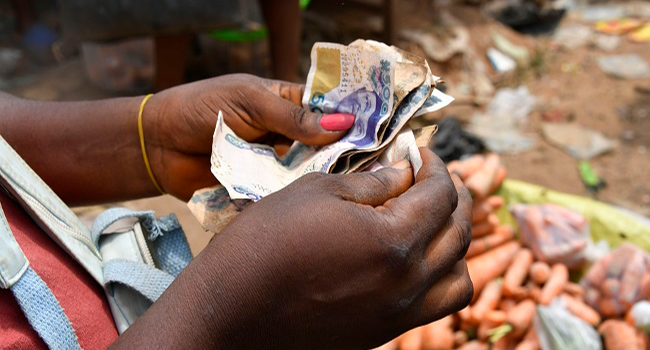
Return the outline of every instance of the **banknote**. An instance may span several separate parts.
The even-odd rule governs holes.
[[[237,136],[226,124],[220,111],[214,134],[211,161],[211,171],[227,191],[231,199],[249,199],[256,201],[286,186],[305,174],[315,171],[345,173],[360,171],[376,165],[388,164],[399,157],[408,155],[416,170],[421,162],[413,134],[407,126],[409,120],[417,113],[440,109],[453,100],[434,88],[439,78],[432,74],[425,60],[395,47],[372,41],[357,40],[348,46],[326,43],[315,43],[311,55],[312,62],[302,102],[305,108],[321,113],[350,113],[356,116],[355,123],[349,132],[338,142],[322,147],[314,147],[295,142],[284,156],[280,157],[267,145],[249,143]]]

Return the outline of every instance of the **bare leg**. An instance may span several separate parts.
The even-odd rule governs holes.
[[[260,0],[262,7],[264,17],[269,31],[270,47],[271,53],[273,78],[294,82],[297,80],[299,61],[299,50],[301,31],[301,16],[298,0]]]

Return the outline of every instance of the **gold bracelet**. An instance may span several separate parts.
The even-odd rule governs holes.
[[[146,151],[144,140],[144,136],[142,120],[143,115],[144,107],[146,103],[154,94],[150,94],[145,97],[141,103],[138,116],[138,126],[139,138],[143,157],[145,166],[152,182],[157,190],[162,194],[166,194],[159,185],[155,178],[149,162],[148,157]]]

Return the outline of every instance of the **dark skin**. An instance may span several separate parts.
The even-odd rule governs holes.
[[[179,276],[154,305],[117,340],[111,348],[140,349],[365,349],[377,346],[411,328],[425,324],[465,307],[474,294],[463,257],[470,241],[471,197],[457,177],[451,178],[443,162],[426,148],[420,150],[424,165],[415,178],[406,160],[377,172],[345,175],[309,174],[251,206],[234,219]],[[145,137],[156,177],[165,190],[184,199],[196,189],[215,183],[209,172],[208,159],[217,110],[222,110],[229,127],[246,140],[272,140],[275,133],[314,144],[326,144],[339,139],[345,132],[328,132],[321,129],[318,121],[322,116],[304,111],[297,105],[302,89],[297,85],[267,81],[247,76],[229,76],[178,87],[154,96],[145,109]],[[135,119],[141,99],[124,99],[66,104],[29,102],[2,95],[0,102],[9,112],[0,117],[0,132],[67,201],[93,202],[140,197],[156,193],[141,162]],[[95,161],[97,156],[106,157],[104,163]],[[40,163],[60,165],[54,169]]]

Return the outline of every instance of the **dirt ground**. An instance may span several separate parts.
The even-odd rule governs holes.
[[[526,85],[537,100],[537,107],[529,117],[523,132],[537,140],[534,148],[523,153],[503,156],[510,177],[534,183],[557,190],[580,195],[591,196],[580,179],[577,166],[578,161],[561,149],[549,144],[541,135],[542,111],[560,108],[570,116],[571,122],[600,132],[619,143],[613,151],[590,160],[594,169],[606,182],[608,186],[594,196],[599,200],[629,208],[650,217],[650,79],[623,80],[609,77],[599,69],[595,58],[608,53],[586,46],[568,51],[553,49],[548,37],[524,37],[523,39],[540,54],[540,63],[535,72],[528,72],[520,76],[503,78],[491,73],[500,86]],[[72,59],[60,65],[46,69],[32,77],[31,81],[6,89],[11,93],[30,99],[57,100],[97,99],[116,95],[94,87],[88,82],[79,59]],[[186,230],[194,254],[198,253],[210,240],[211,234],[205,233],[183,202],[167,196],[120,203],[133,209],[154,209],[160,216],[175,211]],[[427,25],[433,17],[429,11],[417,11],[416,2],[406,2],[399,10],[398,23],[400,28]],[[453,115],[466,122],[482,107],[461,102],[452,105],[432,117],[433,121]],[[615,53],[637,53],[650,63],[650,44],[635,44],[623,39]],[[434,72],[446,78],[448,85],[458,84],[454,77],[452,64],[432,64]],[[312,26],[306,25],[302,52],[307,52],[314,40],[320,40],[327,36],[314,34]],[[478,20],[472,23],[470,32],[478,38],[485,32],[487,24]],[[78,210],[87,221],[91,220],[103,207],[79,208]],[[353,36],[365,28],[371,33],[376,26],[376,20],[368,19],[370,27],[352,28],[346,35]],[[568,72],[563,67],[579,67]],[[566,17],[564,25],[572,20]],[[346,30],[337,27],[338,32]]]

